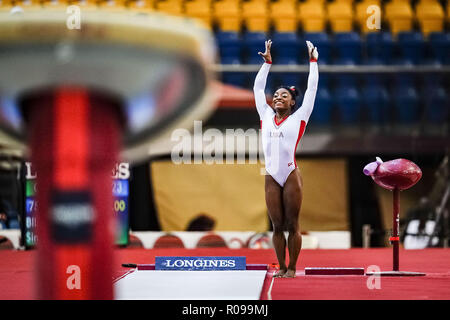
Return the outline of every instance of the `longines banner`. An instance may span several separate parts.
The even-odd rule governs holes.
[[[209,271],[232,270],[246,270],[246,257],[242,256],[224,257],[201,257],[165,256],[157,256],[155,259],[155,270],[171,270],[194,271]]]

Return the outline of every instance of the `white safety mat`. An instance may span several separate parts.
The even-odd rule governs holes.
[[[141,270],[135,271],[123,277],[114,284],[115,296],[117,300],[229,300],[259,300],[267,270],[218,271],[173,271]]]

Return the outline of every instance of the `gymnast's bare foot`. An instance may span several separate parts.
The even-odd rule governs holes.
[[[280,278],[280,277],[284,277],[287,271],[287,269],[281,269],[273,275],[273,277]]]
[[[288,269],[283,276],[285,278],[295,278],[296,276],[296,270],[294,269]]]

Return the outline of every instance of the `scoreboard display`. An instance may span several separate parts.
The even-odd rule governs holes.
[[[117,227],[116,232],[116,244],[120,245],[124,245],[128,244],[128,235],[129,219],[128,221],[129,213],[128,205],[129,189],[129,181],[122,179],[114,179],[113,184],[114,209],[114,213],[117,219],[116,224]]]
[[[112,172],[113,182],[112,190],[113,196],[113,208],[112,212],[116,219],[116,228],[115,241],[116,245],[127,245],[129,240],[128,238],[129,222],[129,177],[130,179],[129,163],[118,163]],[[33,248],[37,242],[37,238],[35,230],[36,222],[35,212],[38,204],[35,198],[36,192],[38,187],[36,183],[36,174],[32,171],[32,166],[30,162],[26,162],[25,165],[26,169],[25,182],[25,216],[22,236],[25,248]]]

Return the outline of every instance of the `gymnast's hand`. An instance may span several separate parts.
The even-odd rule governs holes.
[[[264,53],[260,52],[257,53],[261,56],[262,56],[266,63],[272,63],[272,59],[270,51],[272,42],[271,40],[267,40],[266,42],[265,40],[265,51]]]
[[[307,46],[308,48],[309,58],[311,62],[317,62],[319,54],[318,53],[317,47],[313,47],[315,46],[309,41],[306,41]]]

